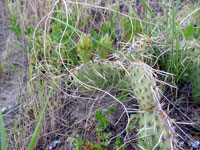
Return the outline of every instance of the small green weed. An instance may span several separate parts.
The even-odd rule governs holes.
[[[111,141],[110,142],[109,138],[112,134],[110,132],[108,133],[105,132],[106,127],[107,129],[108,119],[106,119],[104,115],[103,115],[101,110],[97,110],[99,111],[96,111],[95,116],[96,121],[98,121],[99,125],[96,129],[97,141],[93,143],[91,142],[87,139],[85,143],[84,142],[81,137],[76,138],[78,139],[70,138],[69,137],[69,141],[71,145],[75,145],[74,146],[73,150],[82,150],[84,147],[84,150],[104,150],[109,145]],[[120,136],[117,136],[116,140],[114,144],[114,146],[116,149],[121,148],[118,150],[126,150],[126,145],[123,145],[122,140]],[[129,131],[134,128],[133,123],[133,122],[135,119],[136,115],[132,115],[130,119],[130,127],[129,125],[128,131]],[[109,114],[110,116],[110,111]]]
[[[127,145],[123,146],[123,143],[121,141],[121,137],[119,135],[116,139],[115,144],[114,143],[115,148],[121,150],[126,150],[127,149],[126,146]],[[121,149],[119,149],[119,148],[120,148]]]
[[[82,150],[84,148],[86,150],[103,150],[109,145],[111,141],[110,142],[109,138],[112,134],[110,132],[108,133],[105,132],[106,127],[107,129],[108,119],[106,119],[101,110],[97,110],[99,111],[96,111],[95,116],[96,121],[98,121],[99,125],[96,129],[97,141],[93,143],[88,140],[86,140],[85,144],[81,137],[76,138],[78,139],[70,138],[69,139],[70,144],[74,146],[73,150]],[[114,146],[116,148],[122,147],[119,149],[121,150],[125,150],[126,148],[127,147],[122,145],[120,137],[119,135],[116,139]]]
[[[97,111],[96,110],[95,118],[97,122],[98,120],[99,124],[99,125],[96,129],[96,133],[99,139],[101,139],[100,142],[100,144],[104,147],[108,146],[110,142],[108,139],[109,136],[111,136],[111,133],[106,133],[104,132],[106,128],[108,123],[108,119],[105,118],[104,115],[103,115],[101,110]]]
[[[22,32],[20,26],[20,24],[17,24],[17,17],[15,13],[12,17],[8,17],[7,20],[11,21],[12,25],[9,27],[6,28],[14,32],[17,37],[19,37],[20,36]]]

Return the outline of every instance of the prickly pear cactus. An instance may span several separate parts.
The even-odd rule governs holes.
[[[75,74],[75,75],[79,80],[88,85],[93,86],[97,88],[103,89],[105,90],[112,87],[112,88],[116,87],[122,83],[124,81],[121,79],[124,73],[124,71],[119,69],[116,64],[109,62],[95,62],[93,63],[87,64],[82,66]],[[83,90],[85,89],[84,86],[80,86],[80,85],[81,84],[77,83],[78,84],[76,85],[81,87],[79,88]]]
[[[139,106],[142,113],[138,123],[138,141],[141,149],[153,150],[165,150],[170,149],[175,146],[173,146],[173,137],[174,139],[173,129],[170,121],[167,115],[163,111],[160,105],[159,100],[160,100],[159,93],[153,73],[151,69],[147,65],[142,63],[140,64],[135,64],[130,67],[129,72],[129,76],[125,76],[125,72],[118,66],[112,62],[98,62],[86,64],[78,70],[75,74],[76,77],[85,84],[106,90],[112,87],[118,87],[124,84],[122,78],[127,77],[126,81],[130,79],[134,94],[138,101]],[[77,84],[82,90],[86,90],[86,88],[78,83]]]
[[[101,60],[107,59],[106,58],[111,51],[110,49],[107,49],[101,46],[100,45],[97,49],[98,54]],[[108,34],[105,35],[105,36],[100,39],[100,42],[105,45],[109,47],[112,47],[112,44],[113,42]]]
[[[88,63],[90,60],[93,54],[92,47],[93,49],[93,43],[91,39],[90,40],[89,35],[83,34],[80,39],[77,45],[77,53],[83,63]]]
[[[159,102],[160,99],[158,89],[156,86],[156,82],[153,76],[153,74],[151,70],[144,64],[135,64],[130,70],[130,78],[133,90],[134,90],[134,94],[136,97],[138,101],[140,108],[143,113],[141,113],[141,116],[139,122],[139,132],[138,130],[139,145],[144,149],[152,150],[153,149],[159,150],[164,150],[171,149],[173,137],[173,133],[172,131],[171,124],[167,116],[163,112]]]

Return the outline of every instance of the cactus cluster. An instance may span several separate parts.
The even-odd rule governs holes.
[[[156,86],[156,82],[153,76],[153,75],[152,71],[145,66],[145,64],[139,64],[137,65],[133,65],[130,69],[130,78],[132,87],[134,91],[134,94],[136,97],[140,106],[141,112],[142,110],[141,116],[139,120],[139,129],[138,133],[139,141],[139,145],[145,149],[152,150],[152,149],[156,149],[165,150],[170,149],[172,143],[171,142],[173,139],[173,134],[171,130],[171,124],[167,116],[168,115],[163,114],[163,112],[159,105],[159,98],[160,100],[158,88]]]
[[[138,141],[140,146],[144,149],[150,150],[154,149],[159,150],[157,149],[165,150],[169,149],[173,146],[172,142],[174,136],[172,130],[171,123],[167,115],[163,111],[160,105],[159,100],[160,100],[159,93],[153,73],[146,64],[142,63],[137,63],[130,65],[127,69],[129,73],[125,74],[126,73],[123,68],[119,66],[114,62],[106,61],[104,60],[109,53],[109,51],[101,48],[99,48],[99,55],[102,60],[85,64],[74,73],[75,77],[87,85],[106,90],[110,89],[114,87],[118,88],[123,86],[125,83],[128,87],[133,89],[133,93],[137,99],[142,113],[138,123],[139,128],[138,133],[139,140]],[[110,38],[106,35],[102,40],[103,44],[106,40],[111,46]],[[82,90],[86,90],[85,86],[84,86],[77,82],[77,86]],[[83,52],[79,52],[80,58],[84,58],[81,55],[85,53],[84,50]],[[83,47],[79,46],[79,50],[83,49]],[[87,62],[89,59],[88,55],[87,60],[82,62]],[[89,90],[93,92],[95,90]]]
[[[132,86],[133,92],[138,101],[139,106],[142,113],[140,114],[141,116],[139,120],[139,129],[138,133],[139,141],[139,145],[144,148],[149,150],[156,149],[169,149],[172,145],[173,138],[173,134],[170,120],[169,120],[167,115],[163,112],[159,102],[160,97],[159,96],[159,92],[156,86],[156,81],[153,76],[153,74],[150,69],[142,64],[137,65],[133,65],[129,70],[130,74],[129,78]],[[95,87],[100,88],[105,90],[112,87],[122,86],[122,78],[127,77],[120,67],[109,62],[104,62],[102,63],[97,62],[84,65],[75,75],[78,79],[87,84]],[[81,85],[81,89],[85,90],[85,88]]]

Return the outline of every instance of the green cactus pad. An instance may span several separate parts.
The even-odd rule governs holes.
[[[168,126],[167,118],[164,118],[160,113],[156,111],[152,113],[146,112],[142,113],[142,117],[140,118],[139,123],[140,128],[138,131],[139,145],[145,149],[148,150],[156,149],[157,150],[164,150],[171,149],[171,141],[170,141],[173,136],[174,135],[170,133],[169,124]]]
[[[171,131],[171,125],[167,117],[161,112],[163,112],[159,105],[159,100],[160,98],[158,89],[156,86],[156,81],[151,70],[144,64],[138,64],[133,66],[132,66],[130,70],[130,78],[131,82],[134,92],[134,94],[138,101],[138,103],[142,112],[141,115],[142,115],[139,120],[139,132],[138,130],[139,145],[143,148],[149,150],[155,149],[166,150],[171,147],[171,140],[173,139],[173,135]]]
[[[123,81],[122,79],[124,72],[123,70],[118,68],[115,64],[108,62],[95,62],[93,63],[87,64],[82,67],[75,73],[75,76],[82,82],[88,85],[98,88],[106,90],[106,89],[118,87]],[[80,87],[81,90],[86,90],[86,88],[78,83],[77,82],[77,86]],[[95,90],[90,90],[93,91]]]
[[[154,98],[151,87],[152,88],[154,89],[156,87],[156,83],[154,79],[153,81],[153,77],[152,73],[144,71],[146,70],[140,66],[134,66],[130,71],[131,79],[131,83],[133,87],[134,93],[134,94],[138,100],[141,108],[146,111],[152,111],[152,108],[154,108],[156,104]]]

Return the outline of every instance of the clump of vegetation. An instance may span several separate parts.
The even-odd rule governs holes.
[[[23,110],[20,114],[19,120],[16,119],[15,130],[7,134],[7,144],[34,149],[47,148],[49,143],[57,139],[68,139],[72,150],[101,150],[109,148],[122,150],[129,149],[171,149],[176,148],[175,139],[175,132],[173,123],[163,105],[164,103],[161,98],[160,89],[167,89],[164,83],[169,83],[176,86],[182,83],[190,82],[192,89],[192,97],[197,105],[200,101],[199,97],[200,85],[200,65],[199,28],[200,22],[195,22],[196,28],[192,23],[188,26],[182,28],[181,23],[188,18],[176,21],[176,17],[178,13],[179,3],[175,4],[173,0],[171,5],[167,3],[162,5],[166,12],[161,11],[156,14],[149,5],[143,0],[139,6],[133,6],[127,2],[123,1],[123,10],[121,4],[111,5],[107,8],[101,7],[97,9],[96,7],[80,3],[59,1],[54,2],[51,8],[45,10],[47,1],[41,2],[44,5],[35,5],[28,1],[21,3],[9,1],[9,9],[12,15],[7,19],[12,22],[8,29],[13,31],[17,38],[18,42],[27,54],[29,59],[30,96],[31,100],[24,102]],[[115,108],[120,106],[124,109],[118,120],[125,119],[123,131],[111,132],[107,125],[112,122],[109,117],[105,118],[104,112],[111,108],[115,113]],[[76,113],[80,105],[87,106],[86,110],[87,114],[85,118],[80,116],[84,114],[83,112],[77,115]],[[20,11],[35,14],[31,21],[23,16]],[[94,128],[95,134],[90,133],[87,129],[87,124],[94,124]],[[191,6],[194,10],[195,17],[198,17],[199,8]],[[100,103],[107,95],[110,99],[104,104]],[[66,127],[68,131],[77,131],[75,136],[64,130]],[[131,139],[135,139],[135,145],[129,148]],[[26,9],[26,5],[31,5],[32,11]],[[91,135],[95,136],[93,140],[85,138]],[[136,8],[142,6],[136,13],[132,7]],[[128,109],[135,110],[131,116]],[[170,77],[168,73],[172,73],[176,76]],[[0,113],[0,122],[2,126],[2,117]],[[5,148],[5,131],[4,133],[4,150]],[[39,6],[43,6],[45,9],[38,9]],[[110,1],[100,5],[107,5]],[[132,99],[137,98],[137,103]],[[43,14],[47,15],[42,19]],[[100,14],[98,9],[102,9]],[[0,72],[2,71],[0,62]],[[44,147],[40,146],[43,142]],[[160,74],[166,74],[162,77]],[[53,137],[47,137],[48,134]],[[12,139],[18,139],[13,142]],[[175,100],[179,99],[175,96]],[[65,112],[69,109],[69,113]],[[59,134],[54,135],[54,132]],[[37,24],[33,23],[35,20]],[[118,121],[114,126],[120,122]]]

